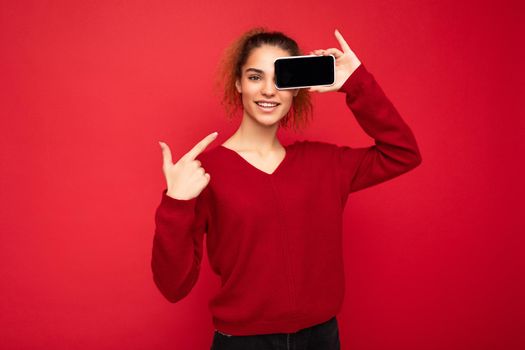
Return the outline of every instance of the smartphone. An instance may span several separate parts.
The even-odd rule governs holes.
[[[329,86],[334,84],[335,80],[335,56],[331,55],[311,55],[278,57],[274,61],[275,84],[276,88],[281,90],[312,87],[313,86]]]

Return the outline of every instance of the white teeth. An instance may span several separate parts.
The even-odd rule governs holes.
[[[274,107],[278,105],[276,104],[268,103],[256,102],[258,105],[265,107]]]

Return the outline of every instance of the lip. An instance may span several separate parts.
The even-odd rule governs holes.
[[[264,101],[260,100],[262,101],[256,101],[254,102],[258,108],[260,110],[267,113],[270,113],[274,111],[279,107],[280,103],[275,102],[271,101]],[[273,107],[263,107],[257,104],[257,102],[264,102],[273,103],[277,103],[277,105]]]
[[[279,102],[270,100],[256,100],[255,102],[257,103],[258,102],[273,103],[280,104]]]

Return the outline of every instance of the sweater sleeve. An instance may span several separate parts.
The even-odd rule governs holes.
[[[200,270],[203,246],[203,236],[208,228],[208,218],[204,198],[205,188],[197,197],[187,200],[179,200],[167,195],[167,189],[163,190],[161,200],[155,214],[155,231],[153,241],[151,265],[154,281],[159,290],[168,301],[175,303],[187,296],[197,281]]]
[[[401,117],[396,109],[366,67],[361,63],[358,67],[344,83],[338,91],[346,94],[346,103],[365,132],[375,140],[375,144],[369,147],[355,148],[347,146],[336,146],[336,155],[340,184],[344,203],[348,194],[385,181],[405,173],[419,165],[422,160],[416,140],[411,130]]]

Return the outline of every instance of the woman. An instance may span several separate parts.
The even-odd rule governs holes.
[[[406,173],[421,163],[421,157],[414,135],[372,76],[360,61],[337,30],[335,35],[341,47],[309,52],[318,55],[333,54],[336,60],[336,81],[332,86],[290,90],[276,90],[273,62],[276,57],[302,55],[295,41],[282,33],[255,28],[242,36],[226,51],[220,72],[220,80],[224,85],[224,103],[230,113],[242,105],[242,120],[236,132],[222,144],[206,149],[218,134],[209,134],[173,164],[169,146],[161,142],[163,169],[167,184],[155,216],[156,224],[151,264],[155,283],[165,298],[174,303],[188,295],[198,279],[202,255],[203,237],[207,233],[207,253],[212,269],[221,279],[221,288],[209,303],[215,330],[211,349],[340,349],[337,315],[340,310],[345,289],[342,250],[342,214],[349,194]],[[346,103],[365,132],[376,140],[374,146],[355,148],[318,141],[302,140],[283,146],[275,136],[279,127],[304,126],[311,108],[309,93],[314,92],[344,92]]]

